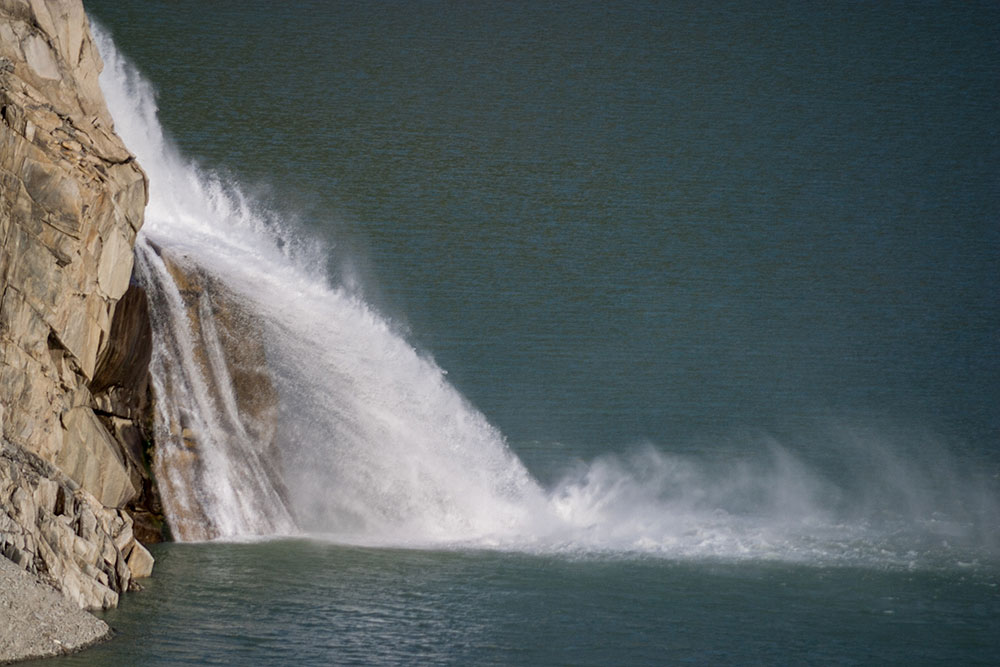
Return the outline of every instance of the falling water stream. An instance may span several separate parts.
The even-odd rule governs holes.
[[[874,559],[910,564],[926,555],[917,548],[944,527],[953,538],[967,527],[947,517],[898,512],[877,523],[845,502],[843,491],[774,442],[757,461],[715,466],[648,447],[628,456],[606,456],[576,467],[547,489],[534,479],[496,428],[449,383],[444,371],[403,337],[355,291],[336,284],[324,271],[322,248],[280,215],[245,195],[235,183],[200,168],[179,154],[159,126],[153,88],[121,57],[105,32],[97,32],[106,66],[101,81],[119,133],[150,176],[150,199],[137,249],[140,276],[151,296],[156,342],[152,371],[157,398],[157,470],[170,523],[181,540],[307,534],[351,544],[410,546],[468,546],[539,551],[634,551],[678,557],[769,558],[826,562]],[[273,442],[260,442],[241,410],[214,312],[228,301],[253,323],[236,333],[263,350],[265,372],[278,393]],[[198,295],[182,297],[177,277],[201,278]],[[990,495],[971,490],[981,514],[992,508]]]

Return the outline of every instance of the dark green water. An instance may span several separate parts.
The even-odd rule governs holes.
[[[961,657],[964,663],[993,661],[1000,608],[995,583],[971,571],[957,575],[926,572],[891,572],[849,568],[794,568],[773,564],[730,565],[650,560],[578,560],[483,552],[459,553],[355,549],[305,542],[277,542],[252,545],[169,545],[155,549],[159,571],[141,594],[130,595],[106,619],[121,632],[118,639],[63,662],[99,665],[144,664],[665,664],[685,662],[700,664],[943,664]]]
[[[775,446],[800,460],[839,516],[867,525],[890,517],[906,546],[832,568],[829,557],[784,564],[769,557],[657,559],[644,556],[563,557],[484,552],[367,550],[299,542],[162,546],[154,581],[109,616],[120,638],[79,658],[85,662],[300,662],[600,663],[994,662],[1000,658],[998,486],[1000,479],[1000,140],[1000,13],[994,4],[848,4],[831,6],[671,3],[372,3],[229,4],[89,2],[88,9],[158,89],[161,120],[183,153],[222,173],[325,243],[333,276],[352,283],[449,374],[448,379],[501,430],[532,472],[545,483],[557,479],[576,461],[628,453],[642,445],[703,462],[707,483],[715,469],[739,463],[786,483],[766,462]]]

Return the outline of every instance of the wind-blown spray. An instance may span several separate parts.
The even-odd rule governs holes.
[[[97,41],[106,66],[100,80],[118,131],[150,177],[150,200],[137,248],[141,278],[150,294],[157,342],[152,371],[157,397],[157,469],[169,520],[182,540],[304,533],[357,544],[415,546],[462,546],[580,553],[635,551],[677,557],[774,558],[825,562],[916,561],[908,542],[896,546],[864,519],[846,523],[837,509],[837,490],[777,445],[756,465],[733,464],[722,470],[647,447],[631,457],[604,457],[569,471],[563,481],[546,491],[529,473],[495,428],[450,385],[434,361],[419,353],[357,294],[331,283],[325,272],[323,251],[276,214],[248,199],[237,187],[181,158],[157,121],[154,90],[122,58],[105,32],[96,28]],[[260,443],[239,404],[215,316],[219,301],[226,300],[251,315],[277,396],[277,423],[271,443]],[[177,273],[203,276],[222,291],[194,297],[182,294]]]

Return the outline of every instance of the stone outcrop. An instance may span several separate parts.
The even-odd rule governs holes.
[[[102,65],[80,0],[0,0],[0,429],[4,441],[0,466],[0,552],[26,569],[44,577],[83,607],[111,607],[133,578],[149,574],[150,554],[135,542],[127,509],[154,506],[155,493],[143,463],[142,416],[151,343],[147,304],[140,288],[130,286],[135,238],[142,223],[147,194],[146,177],[116,134],[97,82]]]
[[[8,499],[0,508],[0,553],[24,569],[48,582],[81,607],[90,608],[107,608],[117,605],[119,594],[127,590],[134,578],[150,576],[153,561],[148,551],[134,539],[131,517],[125,510],[109,508],[52,465],[12,443],[4,443],[0,448],[0,498]]]

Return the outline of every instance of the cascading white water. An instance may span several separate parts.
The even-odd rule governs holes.
[[[157,435],[161,461],[185,450],[183,429],[194,431],[198,439],[197,489],[189,489],[166,468],[168,518],[176,521],[199,506],[215,528],[208,533],[223,536],[288,532],[292,526],[278,494],[251,462],[256,453],[224,398],[232,393],[222,363],[198,364],[199,345],[210,360],[222,358],[205,336],[193,336],[185,304],[153,246],[199,271],[210,273],[258,317],[280,401],[279,443],[291,507],[301,528],[356,541],[427,541],[472,539],[519,530],[545,501],[543,492],[506,445],[502,436],[445,381],[443,372],[390,330],[389,326],[360,299],[330,285],[306,246],[293,244],[276,217],[257,213],[239,192],[184,161],[162,135],[151,87],[119,57],[108,35],[96,31],[106,67],[101,82],[119,133],[150,176],[150,199],[137,252],[143,280],[152,293],[157,349],[152,375],[160,400]]]
[[[198,320],[201,335],[194,336],[185,301],[163,259],[144,236],[136,244],[137,268],[148,295],[153,319],[154,352],[151,361],[151,376],[156,397],[155,438],[158,446],[155,466],[165,506],[176,536],[181,539],[202,539],[221,536],[288,534],[295,526],[273,480],[259,443],[252,437],[237,404],[222,345],[217,333],[207,294],[198,295]]]
[[[150,200],[137,248],[138,263],[154,309],[156,349],[152,370],[159,400],[157,422],[158,471],[170,522],[179,523],[189,516],[203,516],[209,529],[182,537],[270,535],[304,532],[354,544],[457,545],[553,551],[643,551],[680,557],[707,556],[852,561],[886,557],[886,544],[864,521],[848,522],[832,508],[838,492],[778,446],[757,467],[733,465],[720,472],[696,461],[646,448],[630,458],[604,458],[580,466],[552,489],[544,490],[509,449],[502,435],[447,382],[441,369],[406,342],[363,299],[327,280],[321,246],[313,246],[277,214],[260,208],[237,188],[180,157],[159,126],[152,88],[119,56],[108,34],[95,29],[105,68],[100,81],[119,133],[150,177]],[[242,423],[209,307],[200,307],[200,333],[193,332],[189,310],[163,259],[211,276],[256,319],[279,400],[277,434],[280,471]],[[185,440],[186,429],[198,436],[196,451]],[[897,558],[903,563],[914,558],[906,545]],[[190,466],[185,476],[176,466]]]

